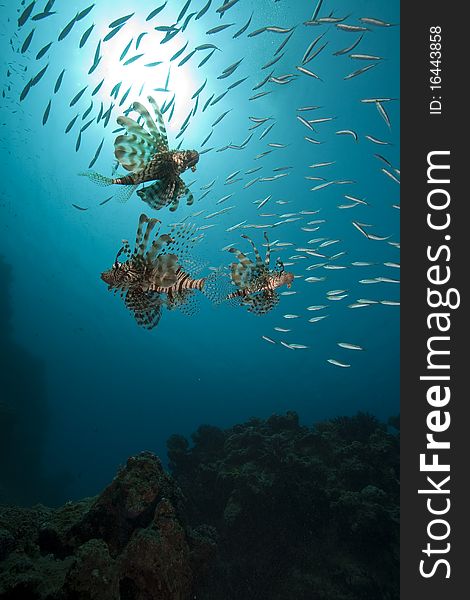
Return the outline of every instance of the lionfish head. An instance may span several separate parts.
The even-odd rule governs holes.
[[[289,289],[294,279],[294,274],[290,272],[284,271],[279,275],[279,282],[280,286],[286,284]]]
[[[188,150],[184,152],[184,159],[185,167],[186,169],[190,168],[194,173],[196,170],[196,164],[198,163],[199,159],[199,154],[197,151],[193,150]]]
[[[123,275],[121,267],[121,263],[116,261],[112,268],[108,270],[101,273],[100,278],[107,284],[109,289],[114,287],[118,287],[123,277]]]

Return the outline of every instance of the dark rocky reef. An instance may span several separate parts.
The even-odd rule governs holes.
[[[170,476],[163,469],[159,459],[151,453],[146,452],[130,458],[111,483],[99,496],[69,503],[56,510],[40,506],[28,509],[9,506],[0,507],[0,598],[6,600],[183,600],[192,599],[197,577],[201,575],[215,551],[214,532],[207,527],[191,530],[181,519],[183,500],[181,492]]]
[[[192,437],[193,446],[182,436],[172,436],[168,442],[170,468],[188,500],[187,517],[193,526],[202,523],[212,525],[219,534],[217,557],[203,586],[199,587],[197,599],[207,600],[394,600],[399,598],[399,443],[396,420],[393,432],[372,416],[360,413],[354,417],[342,417],[319,423],[312,428],[301,426],[296,413],[290,412],[283,416],[274,415],[266,420],[254,419],[226,430],[208,426],[201,426]]]
[[[130,458],[111,483],[100,495],[54,509],[38,506],[27,509],[0,505],[0,600],[229,600],[399,600],[399,458],[398,419],[390,420],[388,426],[367,414],[332,419],[311,427],[301,426],[296,413],[288,413],[250,421],[225,430],[205,425],[192,434],[192,446],[183,436],[173,435],[167,442],[173,478],[165,472],[158,458],[147,452]]]

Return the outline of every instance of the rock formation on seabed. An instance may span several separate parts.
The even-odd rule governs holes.
[[[58,509],[52,509],[39,505],[32,508],[22,508],[11,506],[0,507],[0,598],[6,600],[188,600],[194,597],[195,579],[203,573],[214,552],[215,546],[213,529],[206,527],[191,529],[185,525],[181,517],[183,500],[180,490],[163,468],[159,459],[151,453],[145,452],[129,459],[110,484],[100,495],[77,502],[70,502]]]
[[[255,419],[224,429],[203,424],[189,439],[174,434],[168,441],[169,465],[173,478],[165,472],[158,458],[149,452],[130,458],[108,487],[100,495],[54,509],[38,506],[27,509],[0,505],[0,600],[399,600],[399,420],[391,419],[388,425],[367,414],[333,418],[310,427],[301,425],[296,412]]]
[[[399,421],[391,419],[388,426],[371,415],[360,413],[351,417],[337,417],[308,427],[301,425],[297,413],[290,412],[265,419],[254,418],[225,430],[204,424],[191,437],[193,442],[174,434],[168,441],[169,467],[187,500],[186,513],[191,525],[204,524],[214,527],[218,532],[217,553],[202,586],[198,588],[197,600],[399,600]]]

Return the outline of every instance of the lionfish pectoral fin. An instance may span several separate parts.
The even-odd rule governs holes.
[[[163,303],[159,295],[151,292],[146,292],[141,289],[133,289],[128,291],[124,299],[125,304],[129,311],[132,312],[137,323],[141,326],[147,329],[152,329],[159,323],[162,312],[162,305]]]
[[[187,198],[186,202],[187,206],[191,206],[194,202],[194,197],[191,191],[186,186],[185,196],[186,194]]]
[[[151,185],[138,190],[137,194],[143,201],[156,210],[159,210],[168,205],[171,200],[171,196],[168,195],[168,187],[164,181],[158,180]]]
[[[120,253],[124,254],[127,258],[128,259],[130,259],[132,254],[132,252],[128,240],[122,240],[122,243],[123,245],[120,251]],[[119,255],[119,253],[117,257],[116,258],[116,262]]]
[[[174,212],[178,208],[179,204],[179,200],[185,196],[187,196],[187,205],[191,205],[193,203],[194,199],[191,192],[182,179],[179,177],[173,182],[172,197],[172,202],[170,207],[170,211]]]
[[[177,199],[175,199],[171,204],[169,208],[169,209],[171,212],[175,212],[177,209],[179,205],[179,200]]]
[[[155,287],[167,289],[173,286],[177,281],[177,272],[179,267],[178,258],[175,254],[165,254],[157,257],[154,263],[153,272],[153,282]]]
[[[254,314],[261,315],[265,314],[271,310],[275,307],[279,300],[278,294],[274,291],[263,290],[262,292],[258,293],[251,294],[244,299],[243,303],[248,307],[248,311]]]
[[[145,139],[134,134],[118,135],[114,143],[114,154],[119,164],[128,171],[135,172],[143,169],[151,159],[156,149]]]

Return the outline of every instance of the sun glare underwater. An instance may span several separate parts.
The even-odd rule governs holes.
[[[12,409],[31,422],[23,443],[30,446],[51,478],[64,474],[68,484],[54,498],[57,502],[97,493],[128,455],[148,448],[164,458],[166,439],[174,432],[188,435],[203,422],[224,427],[248,418],[296,410],[304,422],[365,411],[384,419],[398,413],[399,391],[399,3],[367,0],[304,1],[288,0],[101,1],[96,3],[29,1],[2,3],[1,43],[4,60],[1,107],[3,174],[1,201],[4,352],[19,359],[2,383],[7,397],[20,390],[21,403]],[[153,177],[125,192],[123,184],[95,185],[132,175],[132,168],[145,169],[155,153],[168,151],[167,162],[158,161]],[[116,263],[139,279],[139,290],[121,282],[113,295],[105,275],[122,249]],[[133,250],[139,223],[154,247],[152,270]],[[172,151],[196,150],[199,159],[181,166]],[[39,490],[33,500],[45,500]],[[158,321],[149,329],[147,318]]]

